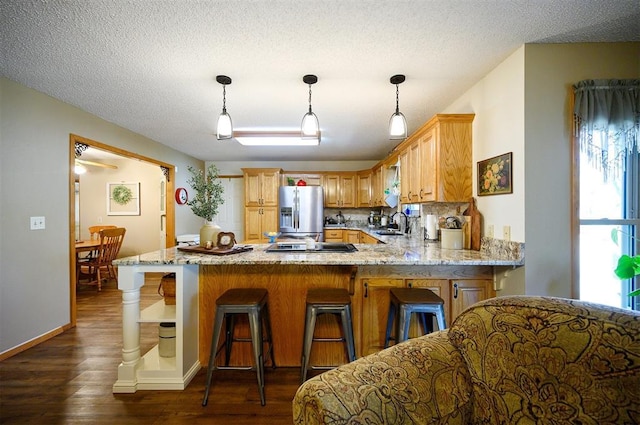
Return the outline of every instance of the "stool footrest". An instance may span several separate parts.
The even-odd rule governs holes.
[[[346,341],[344,337],[343,339],[342,337],[340,338],[314,338],[313,341],[316,342],[344,342]]]
[[[331,370],[336,368],[340,365],[330,366],[314,366],[310,365],[309,368],[309,369],[316,370]]]

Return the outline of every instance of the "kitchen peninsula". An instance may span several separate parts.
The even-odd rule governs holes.
[[[357,252],[341,253],[302,252],[291,253],[267,252],[268,244],[252,245],[253,250],[228,256],[189,253],[173,248],[115,260],[119,270],[118,286],[123,295],[123,360],[118,369],[118,379],[113,388],[113,392],[134,392],[139,389],[184,389],[202,365],[208,360],[216,298],[227,289],[235,287],[264,287],[268,289],[276,365],[299,367],[303,333],[306,289],[314,287],[346,287],[352,295],[354,328],[358,358],[383,348],[390,288],[406,286],[431,289],[445,300],[445,314],[449,324],[466,306],[482,299],[495,296],[494,267],[516,267],[524,265],[522,244],[510,243],[509,249],[494,250],[491,246],[492,240],[483,241],[483,249],[479,251],[440,249],[439,243],[427,242],[416,236],[380,236],[371,232],[382,244],[356,244]],[[142,357],[140,353],[140,322],[176,322],[176,356],[171,358],[160,357],[156,347]],[[144,284],[144,274],[149,272],[176,273],[176,306],[166,306],[162,300],[140,312],[140,289]],[[342,344],[317,344],[311,359],[312,364],[334,365],[345,362]],[[251,365],[250,344],[233,344],[232,364]],[[330,314],[318,322],[317,333],[331,338],[338,331]],[[244,332],[245,325],[241,322],[238,332]]]

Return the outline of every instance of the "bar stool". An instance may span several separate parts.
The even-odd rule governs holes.
[[[355,361],[355,347],[353,331],[351,307],[351,299],[347,290],[338,288],[312,288],[307,290],[306,301],[306,309],[303,345],[301,364],[301,383],[306,380],[307,373],[309,368],[316,370],[321,369],[328,370],[336,366],[309,366],[309,362],[312,344],[314,341],[323,342],[345,342],[346,354],[349,362]],[[342,326],[342,337],[338,338],[315,338],[314,335],[316,319],[319,314],[333,314],[340,315]]]
[[[206,406],[208,400],[213,370],[220,369],[251,370],[255,367],[229,367],[229,360],[231,352],[232,344],[235,341],[252,343],[255,366],[261,402],[261,406],[265,406],[264,383],[264,367],[263,342],[269,342],[268,354],[274,369],[276,365],[273,354],[272,334],[268,306],[268,293],[266,289],[260,288],[237,288],[226,290],[216,301],[216,309],[208,368],[206,388],[202,405]],[[248,314],[251,338],[234,338],[234,319],[237,314]],[[223,347],[225,351],[225,366],[216,366],[215,359]],[[217,351],[223,320],[225,321],[225,340],[222,347]],[[263,338],[263,324],[266,331],[266,338]]]
[[[420,319],[422,324],[424,335],[433,331],[433,326],[431,318],[435,315],[440,330],[445,329],[446,325],[444,313],[444,300],[428,289],[410,288],[392,288],[390,291],[390,302],[387,325],[385,340],[385,348],[389,347],[389,340],[394,338],[397,344],[408,339],[411,314],[416,313],[420,314]],[[390,337],[395,319],[396,325],[395,338]]]

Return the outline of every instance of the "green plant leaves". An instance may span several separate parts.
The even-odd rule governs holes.
[[[628,279],[632,278],[637,275],[640,275],[640,256],[631,257],[627,255],[622,255],[619,259],[616,269],[614,271],[617,276],[621,279]]]

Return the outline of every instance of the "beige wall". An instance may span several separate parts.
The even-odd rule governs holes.
[[[104,161],[119,168],[115,169],[87,166],[87,172],[80,176],[80,224],[81,240],[89,239],[88,227],[101,224],[115,225],[127,229],[119,257],[134,255],[157,250],[164,247],[161,242],[160,221],[160,200],[161,182],[165,178],[159,166],[135,160],[123,159]],[[107,183],[138,182],[140,190],[140,215],[108,215],[107,206]],[[174,202],[172,197],[169,201]]]
[[[0,78],[0,329],[0,353],[11,349],[70,323],[70,261],[68,248],[73,232],[69,225],[69,137],[71,133],[178,166],[176,186],[185,185],[188,177],[187,165],[201,167],[203,163],[182,153],[101,119],[72,106],[4,78]],[[189,209],[176,208],[176,234],[200,227],[200,219],[194,216]],[[30,216],[45,216],[46,230],[29,231]]]
[[[570,178],[571,168],[570,141],[572,117],[569,108],[569,93],[573,84],[585,79],[616,78],[640,78],[640,43],[582,43],[578,44],[533,44],[525,46],[525,206],[525,230],[527,249],[526,294],[544,294],[569,297],[573,296],[570,285],[571,279],[571,221],[571,185]]]
[[[571,115],[569,109],[569,95],[572,84],[585,79],[614,78],[640,78],[640,43],[579,43],[575,44],[531,44],[521,47],[467,92],[444,110],[449,113],[475,112],[474,129],[474,162],[509,151],[514,152],[514,194],[478,198],[478,206],[484,218],[483,235],[489,223],[495,226],[495,237],[500,238],[502,225],[510,225],[512,240],[526,242],[525,267],[508,271],[505,280],[500,272],[496,282],[505,288],[498,295],[521,294],[573,297],[571,289],[571,186],[570,177],[572,160],[570,154]],[[474,168],[474,183],[477,172]]]

